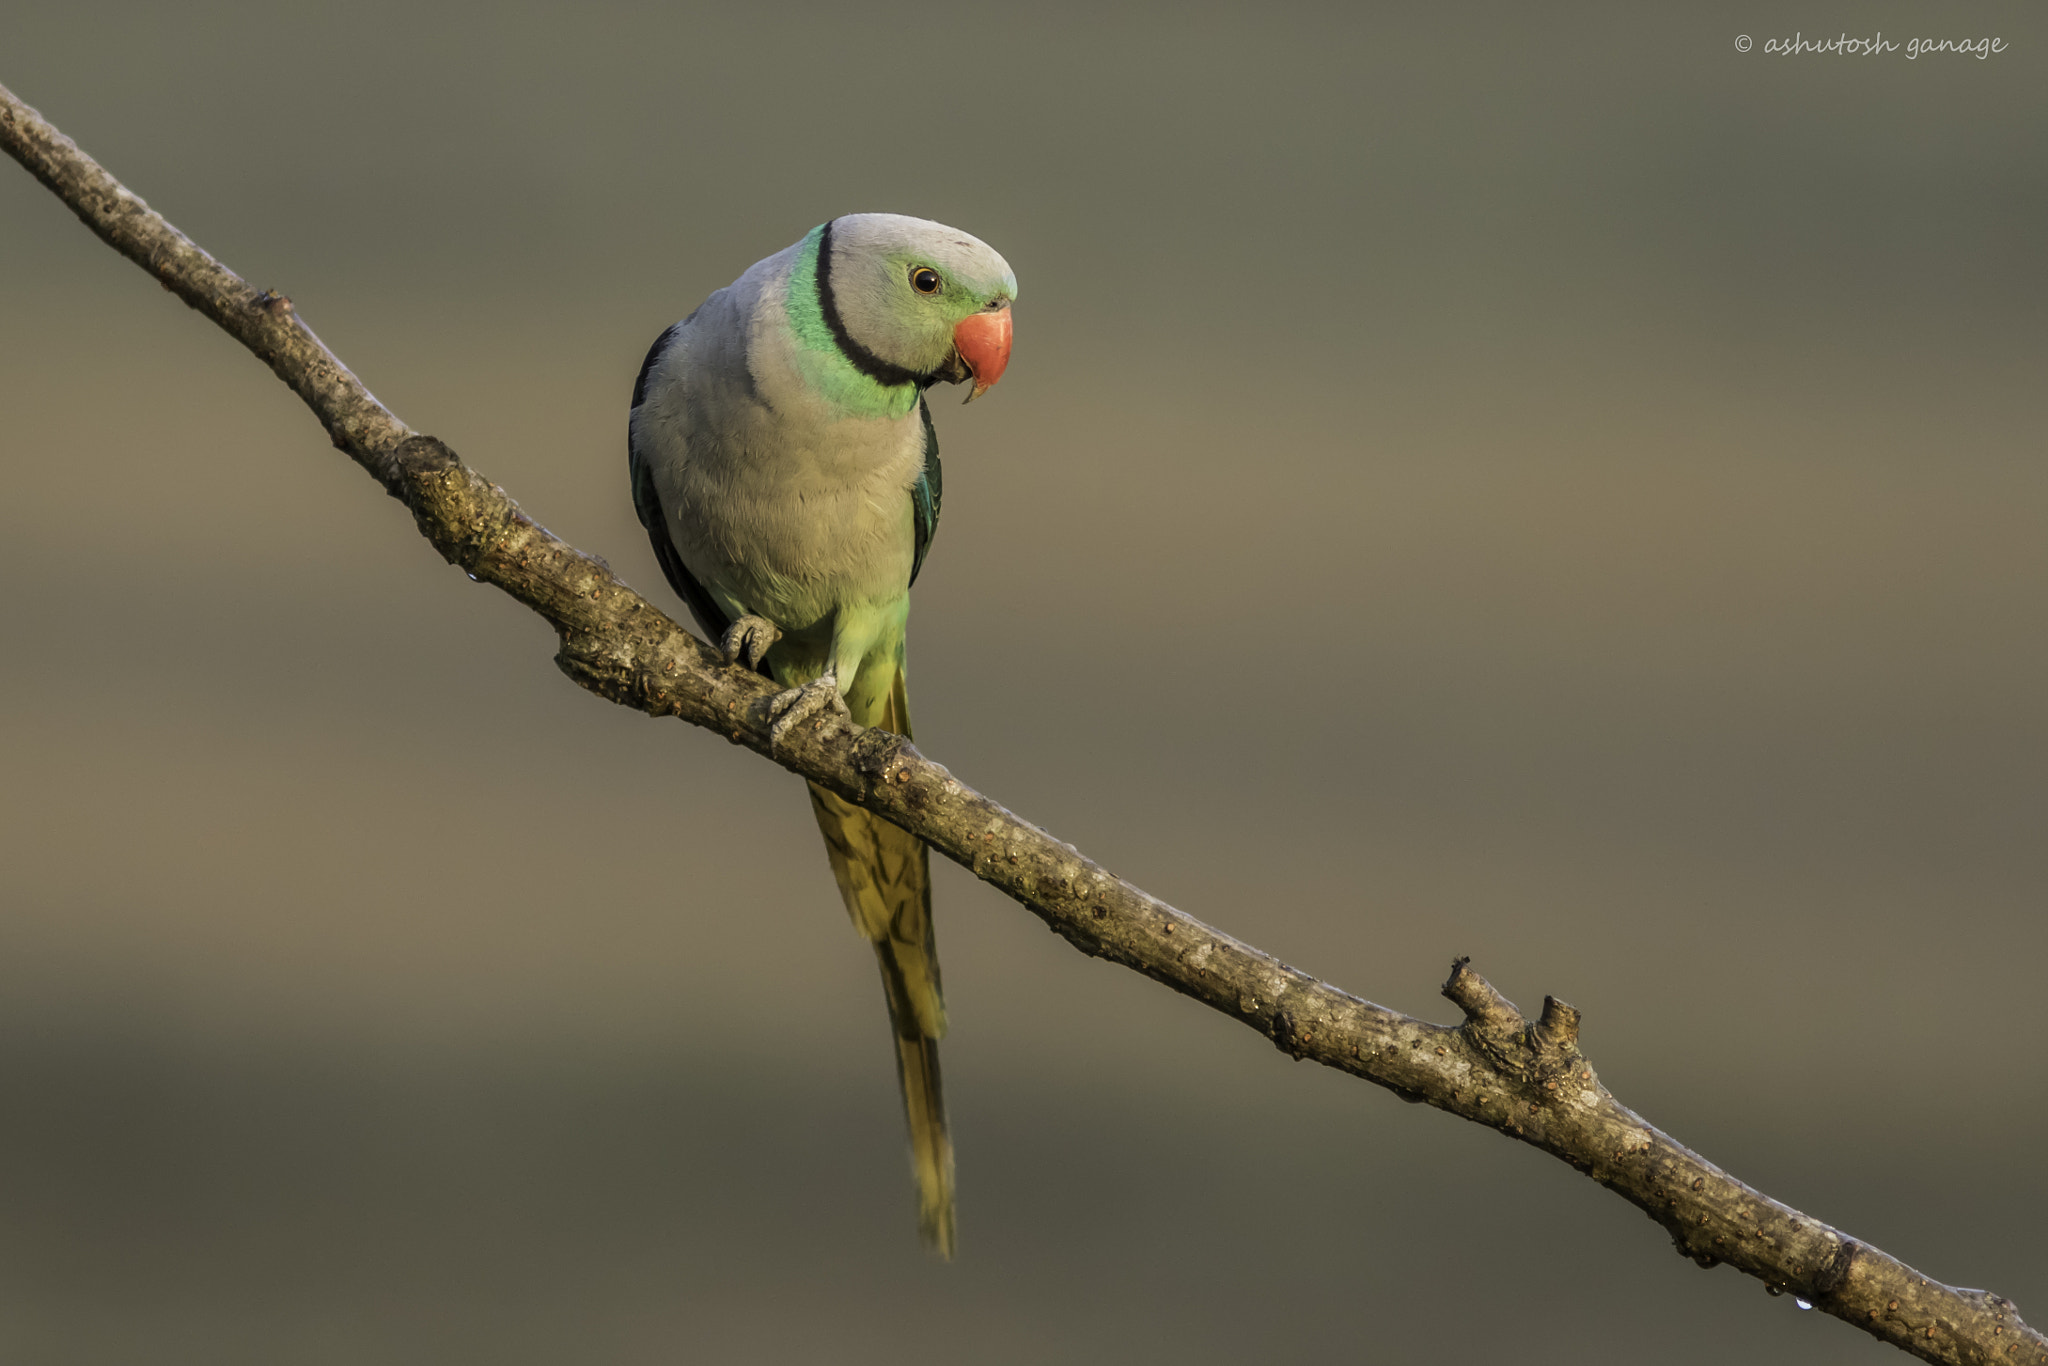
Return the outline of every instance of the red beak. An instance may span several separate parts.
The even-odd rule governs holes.
[[[1010,308],[1006,305],[997,310],[980,312],[969,316],[956,325],[953,333],[956,350],[974,378],[974,387],[965,401],[971,402],[998,382],[1007,366],[1012,343],[1012,317]]]

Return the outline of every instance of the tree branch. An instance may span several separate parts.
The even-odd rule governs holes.
[[[731,666],[619,580],[604,561],[556,538],[434,437],[415,433],[384,407],[299,319],[288,298],[250,286],[166,222],[37,114],[0,86],[0,144],[102,239],[245,345],[305,401],[335,442],[413,513],[421,532],[450,563],[501,589],[552,623],[561,639],[556,664],[581,686],[622,705],[699,724],[895,822],[1030,909],[1080,951],[1125,965],[1255,1029],[1296,1059],[1311,1059],[1497,1130],[1554,1155],[1635,1205],[1667,1230],[1679,1252],[1707,1268],[1723,1262],[1931,1362],[2048,1364],[2048,1340],[2022,1322],[2010,1301],[1983,1291],[1952,1288],[1741,1183],[1635,1115],[1602,1086],[1578,1047],[1579,1012],[1551,997],[1534,1023],[1459,958],[1442,990],[1466,1017],[1456,1028],[1431,1024],[1350,996],[1153,898],[962,783],[900,736],[826,719],[778,749],[769,745],[766,704],[776,688],[753,672]]]

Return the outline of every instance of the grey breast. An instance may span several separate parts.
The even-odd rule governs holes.
[[[634,424],[635,448],[648,463],[676,550],[690,570],[731,612],[758,612],[794,633],[826,628],[837,607],[850,600],[887,601],[906,590],[913,551],[909,490],[922,465],[922,428],[915,412],[900,420],[847,418],[807,388],[794,363],[794,339],[781,315],[781,290],[793,252],[764,260],[707,302],[681,326],[655,367]]]

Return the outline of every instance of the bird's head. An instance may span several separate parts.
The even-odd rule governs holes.
[[[932,221],[887,214],[854,214],[835,219],[825,227],[819,258],[820,291],[843,347],[862,351],[924,383],[973,381],[969,402],[999,381],[1009,359],[1012,333],[1011,308],[1017,292],[1016,278],[1001,255],[971,235]]]

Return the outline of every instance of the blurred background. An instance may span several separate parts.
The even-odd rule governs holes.
[[[624,466],[625,402],[648,342],[743,268],[836,213],[884,208],[953,222],[999,247],[1022,280],[1015,364],[988,403],[934,405],[946,456],[946,519],[917,591],[911,657],[920,744],[957,774],[1166,899],[1352,991],[1433,1020],[1456,953],[1526,1006],[1553,992],[1586,1012],[1585,1050],[1627,1103],[1736,1174],[1951,1283],[1994,1288],[2048,1324],[2044,889],[2048,889],[2048,464],[2042,457],[2048,307],[2048,15],[2028,4],[1476,8],[1389,15],[1290,7],[121,4],[7,0],[0,79],[253,284],[278,289],[384,400],[680,616],[631,513]],[[1892,1350],[1726,1270],[1699,1272],[1639,1213],[1536,1151],[1309,1065],[1131,973],[1083,958],[951,864],[936,874],[963,1216],[957,1265],[919,1252],[880,989],[836,897],[798,782],[714,737],[610,707],[563,680],[540,621],[444,564],[264,368],[93,238],[11,163],[0,187],[0,1357],[26,1363],[1251,1362],[1312,1353],[1381,1360],[1891,1362]],[[1765,56],[1764,39],[1843,32],[2006,40],[1994,58]]]

